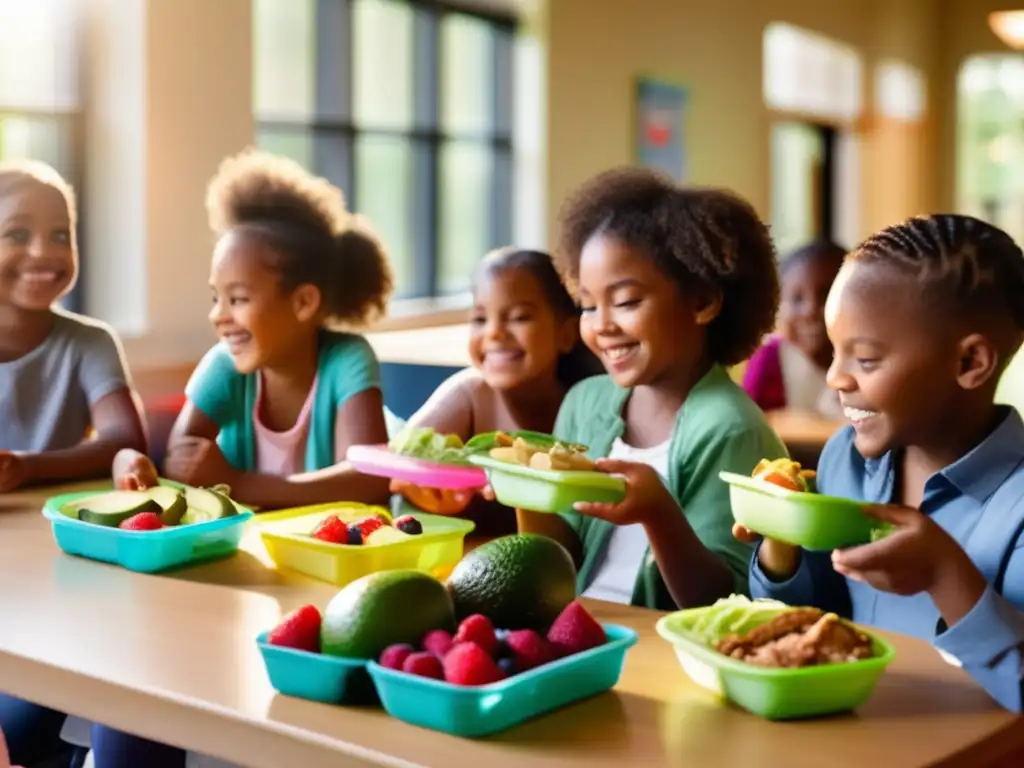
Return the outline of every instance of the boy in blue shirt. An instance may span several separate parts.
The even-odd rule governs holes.
[[[940,215],[915,218],[877,233],[849,255],[829,296],[825,318],[836,353],[827,380],[839,393],[849,425],[826,444],[818,469],[819,492],[872,502],[869,513],[895,527],[889,535],[877,542],[830,553],[807,551],[766,538],[756,549],[750,568],[751,594],[797,605],[813,605],[870,625],[927,639],[971,674],[1004,708],[1021,712],[1024,621],[1024,425],[1016,410],[993,403],[998,378],[1024,338],[1024,254],[1006,233],[970,216]],[[750,531],[737,526],[737,538],[755,540]]]

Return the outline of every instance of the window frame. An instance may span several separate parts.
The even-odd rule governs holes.
[[[263,116],[253,105],[258,133],[294,134],[310,138],[314,173],[324,172],[316,157],[318,142],[326,140],[342,141],[347,159],[345,177],[340,183],[351,211],[361,212],[356,142],[362,137],[398,138],[409,145],[413,153],[413,198],[425,202],[412,206],[410,230],[416,234],[409,260],[414,269],[407,290],[395,298],[409,310],[398,314],[416,314],[465,306],[465,292],[454,294],[441,292],[441,154],[446,144],[472,144],[485,147],[493,162],[488,239],[495,246],[511,242],[514,213],[514,50],[519,21],[515,17],[441,0],[387,0],[410,7],[414,14],[412,89],[416,116],[408,128],[385,128],[361,125],[354,115],[355,66],[354,57],[354,0],[313,0],[315,25],[314,114],[301,118]],[[490,128],[484,132],[455,132],[442,129],[442,72],[444,51],[441,42],[442,19],[454,13],[486,22],[495,34],[492,50],[493,77],[490,104]],[[331,111],[348,116],[344,119],[321,116],[326,107],[321,94],[329,94]]]

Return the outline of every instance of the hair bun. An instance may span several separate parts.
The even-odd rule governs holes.
[[[336,275],[334,304],[338,309],[334,318],[341,323],[369,323],[386,313],[387,305],[394,288],[394,280],[391,266],[384,245],[365,217],[354,214],[349,217],[347,226],[334,236],[334,271]]]

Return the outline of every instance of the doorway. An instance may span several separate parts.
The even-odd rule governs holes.
[[[836,239],[836,209],[838,133],[834,126],[798,121],[781,121],[773,124],[771,135],[771,221],[773,238],[780,256],[811,241],[818,239]]]

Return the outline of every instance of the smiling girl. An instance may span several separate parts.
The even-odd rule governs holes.
[[[506,247],[484,257],[475,275],[468,351],[472,366],[454,375],[440,387],[410,420],[410,425],[458,435],[464,441],[476,434],[499,430],[529,430],[550,433],[566,391],[583,378],[601,372],[600,363],[580,341],[577,306],[561,282],[548,253]],[[392,486],[414,504],[428,510],[443,505],[449,513],[465,509],[465,516],[475,520],[481,533],[498,535],[516,529],[513,511],[493,505],[470,493],[448,493],[396,483]]]
[[[378,363],[369,343],[361,336],[327,329],[328,324],[361,325],[383,312],[392,286],[390,266],[382,247],[363,221],[346,212],[341,192],[324,179],[314,177],[290,160],[250,151],[225,161],[210,184],[207,201],[211,225],[218,237],[211,264],[212,324],[221,341],[201,361],[186,388],[188,399],[172,431],[165,467],[167,476],[197,487],[226,482],[238,501],[270,509],[344,499],[368,502],[383,502],[388,495],[387,480],[361,475],[343,461],[349,445],[387,442]]]
[[[749,548],[732,538],[728,487],[717,476],[723,470],[749,474],[760,459],[785,456],[785,450],[760,411],[723,368],[746,358],[773,323],[779,294],[774,249],[767,229],[747,202],[723,190],[682,188],[652,171],[632,168],[610,171],[595,178],[570,197],[562,211],[558,265],[581,299],[581,338],[601,359],[608,373],[580,382],[565,398],[554,429],[560,439],[586,444],[602,469],[627,477],[627,494],[620,504],[582,504],[560,516],[520,512],[520,529],[548,534],[563,543],[580,563],[578,588],[586,596],[662,609],[702,605],[733,592],[746,592]]]

